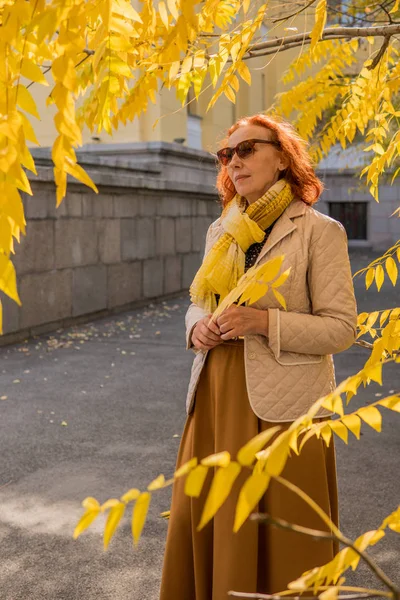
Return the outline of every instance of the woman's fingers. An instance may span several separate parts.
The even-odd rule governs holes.
[[[238,336],[236,334],[234,329],[230,329],[226,332],[221,334],[221,339],[225,341],[232,339]]]
[[[201,325],[200,330],[201,333],[204,337],[213,342],[218,342],[220,338],[219,334],[219,330],[218,329],[218,333],[214,333],[210,328],[204,321]]]
[[[218,326],[215,322],[210,319],[207,324],[208,329],[212,332],[219,337],[220,335],[220,330]]]

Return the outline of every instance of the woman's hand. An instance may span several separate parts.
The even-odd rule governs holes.
[[[198,321],[192,332],[192,342],[196,349],[207,351],[224,342],[222,341],[220,334],[219,326],[214,322],[211,321],[211,313],[199,321]]]
[[[245,335],[255,334],[268,335],[268,311],[249,307],[232,305],[221,314],[217,321],[221,334],[221,339],[225,341]]]

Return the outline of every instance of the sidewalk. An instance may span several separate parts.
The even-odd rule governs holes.
[[[180,298],[39,338],[26,343],[0,349],[1,388],[0,393],[1,438],[0,521],[1,546],[0,597],[4,600],[157,600],[167,522],[158,517],[160,512],[169,508],[170,489],[154,494],[143,536],[137,549],[132,548],[130,526],[126,518],[105,554],[102,548],[102,519],[77,541],[72,540],[72,531],[81,514],[80,501],[87,496],[94,496],[100,501],[119,496],[132,487],[143,488],[161,472],[168,476],[172,475],[185,416],[184,403],[192,357],[185,349],[183,321],[188,298]],[[380,435],[364,425],[361,440],[346,445],[337,441],[342,530],[351,538],[378,526],[383,518],[397,507],[400,496],[400,480],[398,476],[400,415],[386,411],[383,415],[383,431]],[[365,283],[359,278],[354,282],[360,311],[396,307],[396,290],[387,281],[379,295],[374,291],[365,292]],[[371,551],[388,575],[399,584],[399,535],[391,534]],[[371,385],[351,402],[350,410],[400,388],[400,369],[390,365],[384,372],[384,386]],[[361,368],[367,357],[366,351],[355,346],[335,359],[338,382]],[[347,582],[378,587],[374,577],[363,568],[359,576],[349,575]],[[375,258],[352,253],[353,272]]]

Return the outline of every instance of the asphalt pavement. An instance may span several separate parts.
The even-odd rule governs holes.
[[[0,600],[157,600],[167,524],[158,514],[170,506],[170,489],[154,494],[148,520],[138,547],[133,549],[129,521],[125,519],[106,553],[102,550],[102,534],[104,522],[101,518],[75,542],[71,534],[82,512],[80,502],[87,496],[94,496],[100,501],[119,496],[131,487],[143,488],[161,472],[168,476],[173,473],[176,455],[185,419],[185,396],[193,354],[185,350],[183,321],[188,302],[186,296],[69,329],[0,349],[0,411],[1,425],[0,448]],[[338,440],[337,446],[342,529],[351,539],[376,526],[400,503],[400,414],[384,411],[383,431],[379,434],[364,425],[361,441],[351,440],[348,447]],[[357,277],[355,283],[359,312],[399,306],[398,291],[387,281],[379,294],[374,289],[366,292],[363,280]],[[391,533],[372,549],[371,553],[388,575],[400,586],[400,536]],[[358,394],[349,405],[349,411],[400,389],[400,366],[388,365],[384,370],[384,386],[372,384]],[[367,357],[366,349],[355,346],[335,358],[337,381],[341,380],[361,368]],[[348,584],[379,587],[379,583],[365,567],[348,577]],[[358,252],[352,255],[353,272],[375,257]]]

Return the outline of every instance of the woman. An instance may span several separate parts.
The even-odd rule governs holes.
[[[333,389],[335,382],[332,354],[348,349],[355,340],[357,315],[345,231],[342,224],[312,209],[324,188],[312,168],[304,143],[289,124],[260,114],[240,120],[230,128],[225,147],[217,153],[221,167],[217,182],[223,205],[222,216],[208,228],[204,261],[191,286],[192,303],[186,315],[187,344],[195,353],[187,401],[188,415],[177,459],[177,468],[195,456],[200,459],[212,453],[228,450],[233,457],[250,438],[278,423],[285,429],[320,397]],[[300,534],[248,520],[236,534],[232,533],[235,507],[239,491],[249,473],[245,472],[238,478],[228,499],[210,523],[200,532],[196,531],[212,477],[210,472],[198,500],[184,495],[184,478],[177,479],[174,486],[161,589],[161,600],[226,600],[228,591],[273,593],[281,591],[304,571],[332,560],[337,548],[332,541],[316,541]],[[312,437],[300,454],[289,457],[282,476],[299,486],[329,514],[334,522],[338,522],[336,471],[333,443],[327,449],[321,440]],[[271,290],[252,306],[233,306],[223,312],[215,324],[210,319],[220,297],[229,292],[246,269],[281,255],[285,256],[281,271],[291,268],[290,276],[279,290],[286,300],[288,310],[284,311]],[[296,496],[273,481],[259,505],[259,511],[311,528],[326,529],[319,517]],[[326,418],[330,415],[325,411],[317,415]]]

